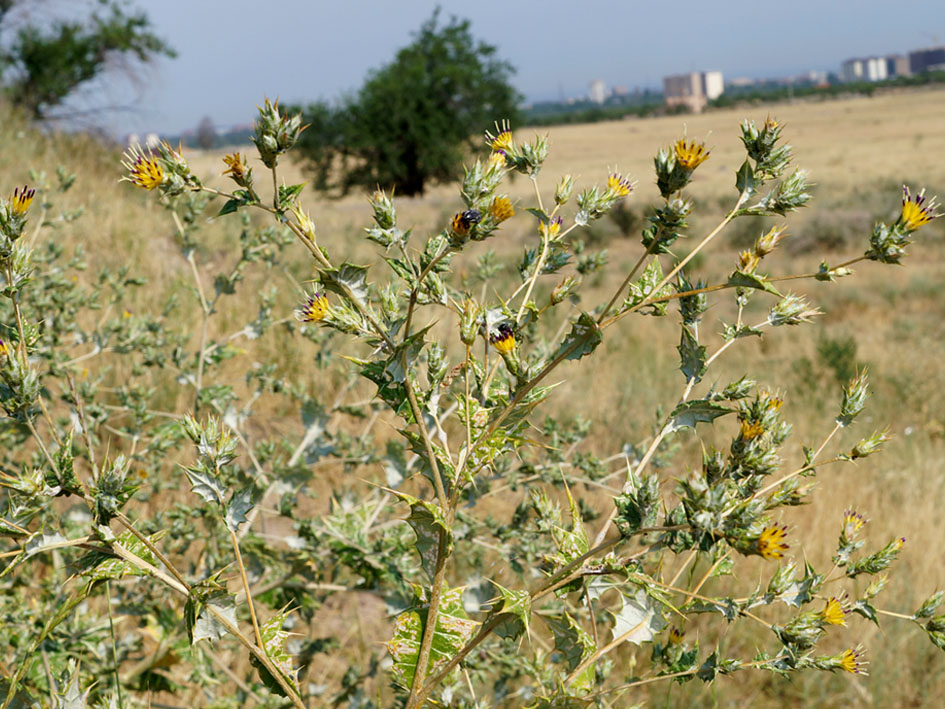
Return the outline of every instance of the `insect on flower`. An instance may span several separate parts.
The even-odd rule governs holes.
[[[516,341],[513,328],[509,323],[504,322],[498,326],[497,332],[491,335],[490,340],[496,350],[502,354],[507,354],[513,351],[516,345]]]
[[[481,213],[475,209],[469,209],[454,216],[451,222],[450,228],[455,233],[464,236],[468,234],[474,225],[478,224],[482,218]]]

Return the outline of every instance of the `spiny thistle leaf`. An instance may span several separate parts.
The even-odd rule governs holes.
[[[490,619],[496,617],[503,621],[495,628],[496,634],[504,638],[517,638],[524,632],[529,632],[529,619],[531,612],[531,596],[527,590],[516,590],[507,589],[494,581],[491,581],[500,594],[488,617]]]
[[[444,589],[441,598],[427,672],[428,676],[436,672],[459,652],[474,635],[480,624],[468,618],[462,602],[463,588]],[[413,683],[420,646],[428,614],[428,605],[406,610],[395,619],[393,636],[386,646],[393,660],[392,674],[395,684],[408,690]]]
[[[638,645],[652,640],[667,624],[662,614],[662,605],[647,594],[644,590],[640,589],[633,597],[621,593],[622,604],[620,610],[615,613],[611,612],[615,620],[615,624],[612,630],[614,640],[621,638],[625,641]]]
[[[226,505],[225,518],[226,526],[234,533],[238,532],[240,525],[247,521],[247,514],[254,508],[253,496],[254,492],[252,484],[232,494],[230,502]]]
[[[578,319],[572,324],[571,330],[558,349],[555,356],[564,355],[566,360],[577,360],[591,353],[600,345],[603,340],[600,328],[594,318],[585,312],[582,312]]]
[[[284,680],[298,693],[298,687],[297,670],[293,668],[292,657],[286,650],[285,642],[289,635],[288,631],[282,629],[288,614],[282,612],[275,615],[260,626],[260,635],[263,642],[263,651],[282,675]],[[257,670],[263,683],[272,691],[282,696],[287,696],[285,691],[278,682],[254,655],[250,655],[250,661]]]
[[[561,615],[555,616],[543,616],[543,619],[553,633],[555,641],[555,650],[562,654],[568,671],[572,672],[589,656],[596,650],[594,643],[589,634],[574,620],[569,613],[565,612]],[[587,690],[591,688],[596,670],[593,662],[569,683],[569,686],[579,690]]]
[[[719,404],[703,399],[681,403],[671,414],[667,427],[671,433],[687,428],[695,428],[696,424],[701,422],[710,423],[719,417],[732,413],[732,410]]]
[[[218,640],[228,632],[225,625],[214,615],[213,610],[224,616],[233,626],[237,626],[235,599],[218,580],[219,574],[192,585],[184,613],[187,630],[192,645],[203,639]]]
[[[387,490],[411,506],[411,514],[406,520],[417,536],[416,547],[421,559],[421,564],[432,580],[441,543],[445,544],[447,548],[442,552],[448,556],[452,549],[453,543],[452,531],[441,508],[437,504],[421,500],[408,494],[393,490]]]

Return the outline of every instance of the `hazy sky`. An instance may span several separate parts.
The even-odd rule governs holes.
[[[813,69],[837,71],[842,60],[857,55],[896,53],[945,41],[945,0],[804,0],[759,2],[695,0],[653,2],[583,0],[528,2],[521,0],[440,0],[335,0],[331,2],[296,0],[138,0],[136,4],[147,11],[157,31],[178,50],[178,59],[162,61],[149,71],[136,114],[111,118],[112,130],[176,132],[194,127],[205,114],[222,126],[251,121],[255,105],[266,95],[291,102],[333,98],[359,87],[367,71],[387,63],[439,3],[444,14],[470,18],[474,35],[498,47],[500,56],[518,68],[513,82],[529,101],[585,94],[589,80],[601,78],[610,86],[659,86],[662,75],[693,70],[721,70],[727,79],[739,76],[762,77],[801,73]]]

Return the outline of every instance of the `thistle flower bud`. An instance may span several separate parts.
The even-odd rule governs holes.
[[[377,189],[368,199],[373,211],[373,217],[375,222],[380,229],[386,230],[392,228],[396,223],[396,213],[391,198],[384,190]]]
[[[655,211],[654,215],[649,218],[650,226],[643,231],[642,238],[643,245],[651,253],[665,253],[669,251],[669,247],[682,235],[681,231],[688,227],[687,219],[692,210],[693,204],[691,200],[678,197],[674,197],[666,202],[666,204]]]
[[[865,573],[869,575],[875,574],[888,568],[897,558],[906,540],[904,537],[897,537],[873,554],[850,563],[846,569],[846,576],[853,579],[860,574]]]
[[[749,157],[756,161],[756,174],[764,178],[776,178],[781,174],[791,158],[791,147],[787,145],[776,147],[776,143],[780,139],[783,125],[769,116],[760,129],[756,127],[755,122],[746,120],[741,124],[742,134],[741,138]]]
[[[261,159],[268,169],[276,166],[279,155],[291,149],[295,144],[304,128],[301,123],[301,113],[291,117],[282,114],[279,109],[278,101],[272,102],[266,97],[263,107],[258,107],[259,116],[255,124],[255,133],[252,139],[257,148]]]
[[[698,293],[690,295],[679,297],[679,308],[683,323],[691,327],[697,327],[708,307],[707,293]],[[707,284],[701,279],[694,284],[689,281],[681,270],[677,278],[676,289],[678,294],[704,288]]]
[[[935,612],[945,599],[945,591],[938,591],[926,600],[916,611],[914,615],[917,618],[931,618]]]
[[[227,165],[227,169],[222,174],[222,175],[231,177],[238,186],[246,188],[251,188],[253,183],[252,168],[245,164],[245,159],[238,151],[223,157],[223,162]]]
[[[660,148],[654,158],[654,164],[658,188],[662,197],[668,200],[677,192],[683,189],[690,181],[691,171],[679,165],[674,152],[670,149]]]
[[[776,625],[772,628],[783,644],[795,646],[799,649],[805,650],[811,648],[825,635],[824,622],[819,612],[805,612],[794,617],[784,627]]]
[[[550,296],[550,301],[552,305],[558,305],[573,294],[576,289],[580,284],[580,279],[573,276],[568,276],[557,285],[553,289]]]
[[[444,349],[440,344],[435,342],[429,348],[427,354],[427,365],[428,377],[431,382],[438,382],[442,380],[446,374],[449,367],[449,363],[445,355]]]
[[[565,174],[559,181],[555,190],[554,200],[557,205],[562,206],[568,202],[572,194],[574,186],[574,178],[569,174]]]
[[[882,592],[887,584],[888,580],[888,574],[880,574],[869,584],[864,592],[863,599],[868,600],[874,598]]]
[[[854,446],[849,455],[850,458],[854,460],[860,458],[866,457],[878,451],[889,438],[886,431],[873,433],[870,437],[863,439]]]
[[[763,213],[772,213],[782,215],[796,210],[805,205],[811,198],[810,193],[806,191],[808,187],[806,170],[797,169],[788,177],[779,183],[772,192],[767,195],[759,202],[757,210]]]
[[[805,322],[810,322],[813,317],[822,313],[818,308],[810,308],[805,297],[787,293],[769,312],[769,321],[772,326],[795,325]]]
[[[787,225],[776,225],[763,235],[759,236],[755,243],[754,248],[755,253],[760,259],[772,252],[777,246],[780,241],[786,234]]]
[[[483,311],[481,306],[475,301],[468,297],[464,302],[463,309],[460,320],[460,338],[463,343],[470,346],[476,342],[483,316]]]
[[[843,390],[840,414],[836,420],[840,426],[845,427],[849,425],[864,408],[869,395],[868,386],[869,382],[867,369],[857,374]]]

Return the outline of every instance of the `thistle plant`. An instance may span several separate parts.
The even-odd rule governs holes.
[[[194,323],[180,322],[176,297],[158,312],[137,314],[120,308],[134,276],[101,273],[91,294],[61,281],[63,252],[41,240],[43,218],[26,237],[37,199],[51,211],[54,188],[18,187],[0,206],[0,266],[6,282],[0,367],[4,443],[0,529],[4,539],[2,627],[10,641],[0,655],[5,707],[50,698],[112,706],[152,690],[183,691],[185,679],[216,707],[253,701],[273,706],[611,706],[658,682],[712,681],[739,672],[867,671],[856,619],[909,619],[939,647],[945,647],[941,592],[912,612],[885,608],[877,601],[906,539],[870,539],[864,510],[846,511],[832,559],[789,560],[805,541],[789,509],[807,502],[822,468],[874,455],[887,439],[885,431],[869,432],[849,450],[831,444],[839,430],[855,425],[869,398],[869,374],[863,370],[842,390],[833,426],[798,458],[785,448],[791,434],[777,383],[752,379],[707,383],[714,364],[741,341],[809,324],[821,311],[786,285],[801,280],[834,283],[859,262],[900,263],[918,230],[939,216],[935,200],[905,189],[899,220],[877,224],[861,257],[780,276],[768,265],[789,230],[783,223],[760,234],[726,277],[709,284],[689,267],[733,222],[746,216],[788,216],[812,199],[777,120],[740,125],[747,158],[735,174],[735,196],[721,221],[698,241],[688,236],[695,203],[686,190],[712,151],[689,137],[657,152],[654,162],[659,202],[641,235],[640,255],[627,273],[606,274],[606,260],[579,247],[580,231],[641,189],[621,171],[577,193],[570,174],[542,185],[548,138],[521,139],[500,122],[461,179],[459,208],[424,236],[401,226],[394,195],[379,189],[369,197],[372,220],[363,233],[379,254],[373,268],[350,261],[301,204],[304,186],[279,183],[279,162],[298,140],[302,122],[266,100],[252,138],[273,185],[269,196],[240,152],[225,157],[220,170],[235,186],[229,191],[209,187],[196,177],[179,149],[129,150],[124,179],[160,199],[192,282]],[[611,454],[576,452],[591,426],[545,417],[563,364],[587,366],[608,334],[645,316],[674,320],[678,311],[680,388],[646,443]],[[346,593],[383,597],[394,611],[387,645],[368,666],[352,666],[331,693],[319,682],[312,658],[332,646],[301,631],[331,595]],[[263,291],[255,319],[221,335],[216,316],[253,268],[275,275],[297,242],[311,260],[303,283],[287,279],[296,304],[282,308],[276,292]],[[341,392],[312,391],[272,363],[244,361],[235,342],[276,335],[314,367],[335,367]],[[503,237],[512,220],[527,222],[534,240],[514,267],[521,280],[509,286],[486,256],[475,268],[485,288],[457,274],[471,267],[470,244]],[[238,221],[239,253],[222,266],[202,257],[204,211],[222,198],[217,215]],[[711,622],[755,625],[763,630],[756,655],[743,658],[695,638]],[[673,466],[672,450],[686,431],[727,437],[721,449],[704,444],[701,465],[687,472]],[[324,515],[308,511],[330,464],[360,476],[336,491]],[[734,314],[716,343],[704,323],[713,305],[732,297]],[[262,402],[302,416],[299,431],[260,421]],[[581,493],[617,475],[624,481],[600,512]],[[531,182],[535,196],[517,204],[503,188],[515,172]],[[588,306],[590,274],[612,276],[607,297]],[[289,541],[261,530],[268,513],[290,522]],[[131,612],[139,613],[150,640],[115,628]],[[764,566],[756,586],[737,573],[751,556]],[[500,495],[514,499],[514,510],[498,520],[488,505]],[[109,301],[115,317],[89,318],[85,311]],[[614,659],[629,646],[644,647],[627,667]],[[723,574],[745,579],[737,592],[715,582]],[[345,401],[363,380],[369,385],[367,400]],[[754,322],[747,306],[762,299],[766,316]],[[76,341],[89,350],[69,355]]]

